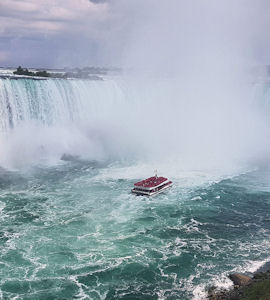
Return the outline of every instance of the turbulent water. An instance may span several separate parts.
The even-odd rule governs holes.
[[[174,182],[173,188],[168,192],[152,198],[134,196],[129,192],[135,181],[151,174],[156,166],[156,162],[137,159],[140,153],[131,157],[125,154],[130,153],[125,142],[121,144],[115,130],[105,132],[104,124],[116,123],[119,116],[116,112],[127,106],[121,85],[109,79],[102,82],[71,80],[48,80],[44,81],[22,80],[0,80],[1,145],[0,200],[0,298],[8,299],[204,299],[206,286],[230,286],[226,275],[234,271],[252,272],[269,259],[270,235],[270,169],[266,166],[257,170],[237,169],[208,171],[196,169],[185,170],[163,160],[159,166]],[[111,132],[116,141],[116,147],[109,137]]]

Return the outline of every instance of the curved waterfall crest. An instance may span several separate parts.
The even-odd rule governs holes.
[[[115,81],[109,79],[101,81],[82,80],[78,79],[74,80],[58,79],[39,80],[29,79],[0,79],[0,130],[3,131],[18,127],[23,122],[34,121],[40,124],[47,126],[73,121],[83,121],[100,114],[106,115],[115,104],[123,99],[121,90]]]

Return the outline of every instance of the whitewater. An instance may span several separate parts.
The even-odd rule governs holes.
[[[25,79],[0,79],[0,248],[0,297],[11,299],[168,299],[205,299],[207,286],[231,287],[227,275],[234,271],[253,272],[269,259],[270,233],[270,209],[269,169],[265,159],[269,145],[266,138],[262,139],[259,133],[267,135],[268,118],[265,114],[268,88],[252,89],[253,96],[234,102],[230,94],[217,96],[218,88],[214,88],[215,101],[210,97],[201,99],[196,91],[190,94],[173,78],[151,78],[146,81],[106,76],[103,81],[54,79],[43,80]],[[155,169],[175,183],[169,192],[151,198],[133,196],[130,191],[135,181],[152,175]],[[254,94],[260,95],[262,102],[254,102]]]

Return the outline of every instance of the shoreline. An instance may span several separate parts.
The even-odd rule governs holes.
[[[0,74],[0,78],[3,79],[16,79],[14,80],[21,79],[25,79],[40,80],[46,80],[49,78],[45,77],[38,77],[34,76],[20,75],[14,75],[4,74]]]
[[[233,285],[232,289],[220,289],[214,286],[208,288],[207,292],[207,299],[212,300],[249,300],[270,299],[270,261],[267,261],[260,267],[254,272],[250,275],[246,275],[246,273],[233,273],[229,274],[228,278],[232,281]]]
[[[63,80],[76,79],[86,80],[97,81],[102,81],[104,80],[103,77],[94,75],[88,76],[87,78],[79,77],[69,77],[65,78],[61,77],[46,77],[36,76],[18,75],[0,74],[0,79],[8,79],[17,80],[22,79],[37,80],[41,80],[58,79],[65,79]]]

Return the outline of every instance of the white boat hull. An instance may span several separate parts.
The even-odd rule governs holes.
[[[172,186],[172,183],[170,183],[161,188],[157,190],[143,190],[137,189],[135,188],[131,190],[131,192],[137,194],[135,195],[148,196],[153,196],[159,194],[168,189]]]

